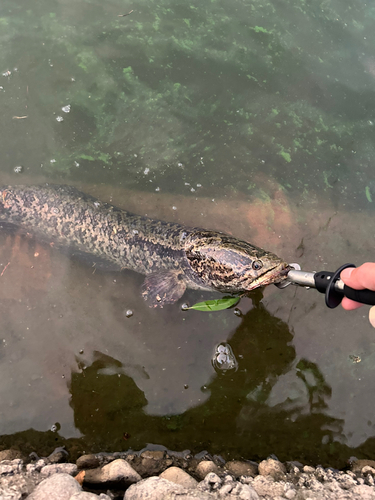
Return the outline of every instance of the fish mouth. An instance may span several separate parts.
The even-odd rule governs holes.
[[[293,269],[290,265],[284,262],[282,262],[269,269],[265,273],[261,275],[253,281],[247,289],[247,291],[251,291],[259,287],[266,286],[272,284],[279,283],[287,279],[287,276],[290,270]]]

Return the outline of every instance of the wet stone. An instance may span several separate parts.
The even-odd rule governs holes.
[[[301,462],[297,461],[286,461],[285,464],[287,472],[290,472],[295,474],[299,472],[298,471],[303,469],[303,465]]]
[[[48,464],[62,463],[67,461],[69,454],[66,450],[65,447],[58,447],[47,457],[45,459]],[[51,431],[56,432],[61,428],[60,424],[56,423],[58,424],[53,424],[51,428]]]
[[[270,458],[263,461],[258,465],[259,474],[263,476],[270,476],[277,480],[283,478],[286,472],[286,468],[282,463],[274,459]]]
[[[148,459],[146,458],[141,460],[143,461],[136,468],[137,472],[143,477],[147,477],[160,474],[165,468],[165,466],[162,461],[157,461],[152,459]]]
[[[239,461],[230,461],[226,463],[225,468],[238,479],[241,476],[248,476],[255,477],[258,472],[258,468],[257,464]]]
[[[58,452],[51,454],[47,459],[48,463],[50,464],[54,464],[66,462],[67,457],[67,453],[62,451],[58,451]]]
[[[93,469],[87,470],[84,479],[84,483],[94,484],[111,483],[120,483],[125,485],[129,485],[141,480],[141,476],[136,472],[129,463],[122,459],[117,459],[98,469]]]
[[[160,460],[164,459],[165,455],[165,451],[155,451],[147,450],[143,452],[142,451],[141,458],[143,458],[156,460]]]
[[[196,468],[196,473],[199,478],[204,479],[207,475],[207,474],[212,472],[216,474],[219,472],[219,468],[217,466],[213,461],[210,461],[206,460],[208,461],[203,461],[198,464]]]
[[[361,459],[353,462],[351,466],[351,470],[356,473],[358,473],[362,472],[363,467],[367,466],[371,467],[375,469],[375,461],[373,460]]]
[[[102,464],[100,458],[95,455],[91,454],[87,454],[89,455],[84,455],[78,458],[76,462],[77,468],[80,469],[93,469],[98,467]]]
[[[0,451],[0,462],[1,462],[5,460],[11,461],[15,459],[23,459],[23,456],[21,452],[17,450],[15,450],[9,449],[11,450],[6,450]]]
[[[165,455],[165,451],[152,451],[146,450],[140,455],[141,459],[140,463],[134,466],[138,473],[143,477],[147,477],[160,474],[161,472],[165,470],[168,465],[170,465],[170,462],[164,459]]]
[[[180,485],[186,488],[195,488],[198,483],[194,478],[187,473],[181,469],[177,467],[170,467],[164,471],[159,477]]]

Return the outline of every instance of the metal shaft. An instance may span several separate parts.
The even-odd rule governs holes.
[[[294,270],[294,269],[288,272],[288,278],[292,283],[297,284],[301,286],[311,287],[316,288],[315,279],[314,280],[315,273],[311,272],[307,272],[300,270]],[[334,288],[339,291],[344,291],[344,284],[342,280],[338,279],[335,283]],[[327,276],[327,279],[330,279],[330,276]]]
[[[288,277],[292,283],[304,286],[316,288],[315,287],[314,273],[310,272],[306,272],[301,270],[294,270],[294,269],[290,271],[289,270]]]

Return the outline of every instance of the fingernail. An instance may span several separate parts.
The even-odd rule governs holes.
[[[369,315],[369,320],[372,326],[375,328],[375,306],[374,306],[370,308]]]
[[[351,275],[355,268],[347,268],[340,272],[340,277],[344,279],[349,279]]]

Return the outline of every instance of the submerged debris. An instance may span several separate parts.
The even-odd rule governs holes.
[[[214,355],[212,361],[212,363],[216,371],[220,371],[237,370],[238,364],[231,347],[228,343],[223,342],[216,347]]]

